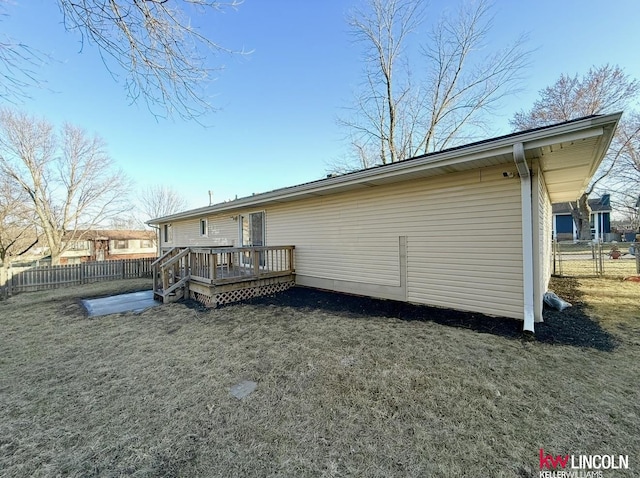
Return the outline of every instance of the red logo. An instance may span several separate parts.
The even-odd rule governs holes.
[[[548,468],[549,469],[555,469],[558,465],[564,469],[569,461],[570,455],[564,455],[566,456],[559,455],[555,456],[545,454],[544,450],[540,447],[539,453],[539,457],[540,469]]]

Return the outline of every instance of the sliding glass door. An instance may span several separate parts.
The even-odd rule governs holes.
[[[257,247],[265,245],[265,215],[263,211],[240,216],[240,242],[243,247]],[[242,265],[251,265],[251,255],[248,251],[242,254]],[[264,254],[260,253],[260,265],[264,266]]]

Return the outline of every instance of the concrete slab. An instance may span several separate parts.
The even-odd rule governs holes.
[[[240,400],[244,398],[253,392],[257,388],[257,383],[249,380],[245,380],[231,387],[230,392],[234,397]]]
[[[132,311],[133,312],[140,312],[150,307],[160,305],[160,302],[153,300],[153,290],[117,295],[99,299],[81,300],[88,313],[89,317],[93,317],[112,314]]]

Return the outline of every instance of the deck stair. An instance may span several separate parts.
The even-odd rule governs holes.
[[[190,251],[190,248],[172,248],[152,264],[154,281],[153,288],[154,298],[165,303],[173,302],[188,296],[188,291],[189,273],[188,264],[186,260]]]
[[[188,247],[181,248],[175,247],[169,250],[153,263],[153,291],[155,299],[167,303],[190,298],[212,307],[253,297],[282,291],[295,284],[294,253],[295,246],[221,247],[216,248]]]

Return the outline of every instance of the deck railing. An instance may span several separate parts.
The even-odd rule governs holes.
[[[272,277],[289,275],[294,273],[294,246],[263,246],[263,247],[173,248],[154,263],[154,292],[167,294],[190,281],[213,285],[219,285]]]
[[[213,284],[221,284],[290,274],[294,272],[294,246],[265,246],[259,247],[210,248],[191,248],[189,255],[189,267],[191,280]]]

